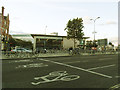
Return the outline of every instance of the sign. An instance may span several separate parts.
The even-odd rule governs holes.
[[[98,45],[102,46],[106,46],[108,42],[107,39],[98,39]]]

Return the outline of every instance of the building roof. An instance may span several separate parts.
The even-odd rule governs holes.
[[[68,36],[63,36],[51,35],[39,34],[31,34],[31,35],[34,39],[34,36],[41,36],[54,37],[66,37]],[[89,37],[82,37],[85,39],[91,38]]]
[[[31,35],[34,39],[34,36],[41,36],[54,37],[65,37],[67,36],[63,36],[51,35],[39,34],[31,34]]]
[[[31,34],[12,34],[12,36],[17,37],[31,37]]]
[[[33,42],[34,41],[31,35],[29,34],[14,34],[10,36],[16,39],[19,39],[28,41],[32,41]]]

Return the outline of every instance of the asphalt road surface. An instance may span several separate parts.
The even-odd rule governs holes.
[[[3,88],[112,88],[112,90],[115,88],[119,88],[119,86],[120,86],[118,81],[120,77],[120,76],[118,73],[118,55],[93,55],[89,56],[80,56],[68,57],[64,57],[44,58],[29,59],[19,60],[3,60],[2,63],[3,70],[2,75],[2,82]]]

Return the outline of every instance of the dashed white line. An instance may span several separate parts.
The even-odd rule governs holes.
[[[97,67],[88,69],[86,70],[91,70],[104,68],[115,66],[115,64],[111,64],[113,65],[101,66],[103,67]]]
[[[80,70],[94,74],[108,78],[112,78],[112,76],[110,76],[103,74],[92,71],[85,69],[74,66],[62,63],[49,60],[44,59],[40,59],[40,60],[49,62],[57,64],[64,66],[70,67],[76,69]]]

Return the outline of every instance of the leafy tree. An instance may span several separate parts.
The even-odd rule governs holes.
[[[9,35],[9,39],[8,43],[10,44],[10,47],[15,47],[17,42],[16,42],[14,38],[11,37],[13,36]]]
[[[98,46],[94,41],[92,47],[97,47]]]
[[[75,20],[75,18],[72,20],[70,19],[67,24],[65,29],[64,29],[67,33],[67,37],[68,39],[73,38],[74,40],[74,48],[75,46],[75,39],[80,40],[83,38],[84,34],[82,29],[84,28],[83,23],[83,22],[82,18],[76,18]]]
[[[113,45],[112,42],[108,42],[110,43],[108,44],[112,46]]]
[[[93,46],[93,45],[92,41],[87,41],[86,43],[86,47],[87,49],[91,49]]]

